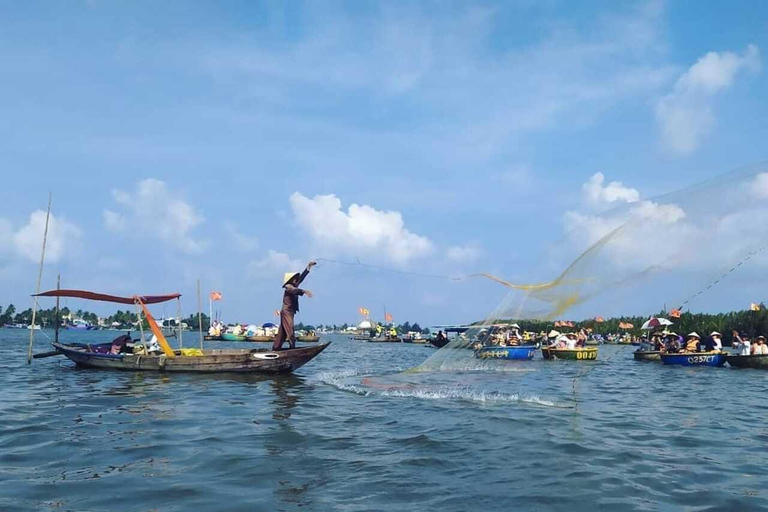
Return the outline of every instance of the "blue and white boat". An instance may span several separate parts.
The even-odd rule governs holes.
[[[66,328],[69,330],[94,330],[97,328],[86,321],[81,319],[74,319]]]
[[[537,345],[524,345],[522,346],[492,346],[479,348],[475,352],[475,357],[481,359],[493,359],[516,360],[532,360],[538,347]]]
[[[692,353],[663,353],[660,355],[662,363],[666,365],[697,366],[707,366],[720,367],[724,365],[727,359],[728,354],[725,352],[704,352]]]

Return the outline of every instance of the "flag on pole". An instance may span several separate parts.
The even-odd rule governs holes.
[[[389,323],[393,321],[393,318],[391,314],[387,313],[385,313],[385,322]]]
[[[369,315],[369,311],[367,308],[361,307],[359,309],[359,313],[363,316],[368,317]]]
[[[682,314],[682,311],[678,309],[673,309],[669,312],[669,316],[673,318],[680,318]]]
[[[210,294],[210,300],[213,301],[217,301],[222,300],[222,295],[220,292],[216,291],[212,291]]]
[[[599,317],[599,316],[595,318],[595,320],[597,323],[601,323],[605,322],[605,319],[603,317]]]
[[[751,311],[760,311],[761,309],[761,304],[751,303],[750,308]]]

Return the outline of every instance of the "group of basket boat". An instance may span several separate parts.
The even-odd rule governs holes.
[[[565,348],[541,347],[537,344],[535,345],[497,346],[489,346],[480,348],[475,351],[475,357],[482,359],[526,360],[532,360],[535,354],[540,348],[543,358],[549,360],[556,359],[580,361],[593,361],[597,359],[598,347],[592,346],[571,349]]]
[[[650,361],[661,362],[667,365],[698,366],[708,366],[721,367],[728,363],[729,366],[740,368],[751,368],[768,369],[768,355],[744,355],[732,354],[724,351],[694,352],[663,353],[659,351],[648,351],[638,350],[633,353],[635,360],[643,361]]]

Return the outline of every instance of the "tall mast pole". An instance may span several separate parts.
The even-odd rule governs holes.
[[[43,269],[46,244],[49,224],[52,198],[52,193],[49,193],[49,199],[43,240],[41,257],[36,288],[36,295],[40,293],[40,289]],[[32,353],[34,340],[34,336],[37,307],[37,298],[35,297],[33,302],[32,321],[30,328],[30,334],[27,363],[30,364],[32,360]]]
[[[59,341],[59,334],[60,312],[60,299],[57,295],[56,300],[56,309],[54,322],[55,328],[55,337],[54,339],[57,344]],[[57,290],[60,290],[60,273],[57,277]]]
[[[200,281],[198,278],[197,283],[197,295],[198,315],[199,333],[200,349],[203,350],[203,343],[204,337],[203,338],[202,316],[201,296],[200,285]],[[210,323],[210,316],[209,321]]]

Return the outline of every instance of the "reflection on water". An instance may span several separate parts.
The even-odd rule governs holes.
[[[296,375],[278,376],[156,374],[84,370],[51,358],[23,365],[24,340],[0,329],[0,511],[65,510],[80,511],[297,510],[522,510],[758,510],[768,506],[764,488],[766,427],[766,374],[760,371],[704,368],[683,369],[633,361],[627,347],[600,347],[601,363],[588,366],[562,361],[503,362],[484,371],[468,368],[457,371],[407,372],[435,351],[420,345],[369,344],[340,339]],[[104,333],[86,333],[95,340]]]

